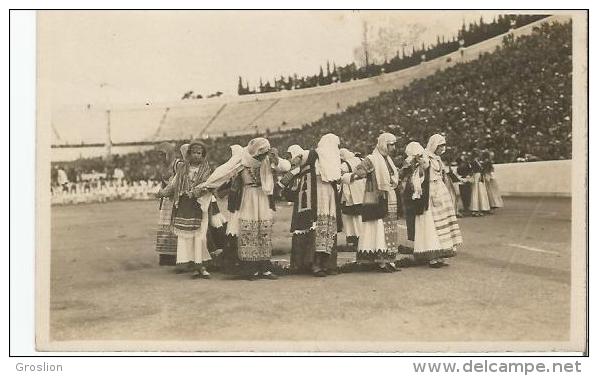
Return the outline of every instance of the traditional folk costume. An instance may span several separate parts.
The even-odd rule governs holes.
[[[423,183],[420,180],[419,184],[426,185],[429,197],[427,206],[422,214],[416,216],[415,221],[414,256],[416,261],[428,262],[430,266],[435,267],[446,265],[445,258],[454,256],[458,245],[462,244],[462,239],[451,197],[444,182],[444,169],[442,159],[435,153],[438,147],[445,144],[445,140],[443,136],[436,134],[431,137],[426,148],[426,155],[429,165]],[[419,192],[418,182],[414,180],[415,190]]]
[[[156,251],[159,256],[159,265],[176,265],[176,245],[177,241],[176,234],[174,234],[173,218],[173,200],[167,197],[161,197],[159,203],[159,212],[158,227],[156,239]],[[161,188],[165,188],[176,173],[176,167],[179,163],[183,163],[183,159],[175,159],[175,150],[173,145],[165,142],[157,146],[156,150],[164,153],[167,166],[162,172],[160,178]],[[113,194],[111,182],[108,195]]]
[[[231,214],[228,223],[227,233],[234,239],[229,249],[234,250],[237,261],[234,272],[255,280],[261,273],[265,278],[276,279],[270,270],[270,261],[272,253],[272,229],[275,207],[273,196],[274,182],[273,171],[287,172],[290,168],[290,163],[283,159],[270,156],[270,144],[266,138],[255,138],[250,142],[240,155],[233,156],[228,162],[218,167],[201,187],[208,189],[218,189],[230,183],[228,209]]]
[[[362,222],[361,211],[365,190],[365,180],[361,179],[348,183],[342,183],[341,207],[343,226],[345,234],[347,238],[347,243],[357,251],[359,240],[361,224]],[[357,157],[350,151],[343,148],[340,152],[343,173],[352,173],[363,160]]]
[[[290,268],[293,273],[309,273],[313,272],[313,268],[315,252],[315,237],[313,215],[311,208],[312,177],[311,172],[316,155],[308,150],[303,150],[299,145],[292,145],[287,150],[291,156],[292,169],[281,177],[278,183],[282,191],[283,195],[289,202],[293,202],[293,206],[290,231],[292,234],[292,241],[290,263]],[[308,161],[302,165],[301,167],[301,161]]]
[[[337,184],[341,177],[341,166],[340,153],[338,148],[340,141],[336,135],[328,134],[322,137],[315,150],[305,151],[296,145],[292,146],[289,150],[298,166],[282,177],[280,184],[290,192],[289,197],[294,203],[291,231],[293,235],[293,242],[291,262],[291,268],[297,272],[306,271],[311,268],[314,275],[323,277],[331,273],[336,273],[337,252],[336,247],[337,233],[342,230],[342,223],[339,196]]]
[[[488,198],[489,205],[491,209],[502,208],[504,205],[501,193],[496,179],[494,176],[494,168],[491,160],[488,156],[482,163],[483,171],[483,179],[486,187]]]
[[[176,260],[178,272],[194,270],[194,277],[210,278],[203,263],[211,259],[207,244],[207,233],[209,224],[211,195],[199,186],[210,176],[211,169],[207,160],[205,146],[199,141],[194,141],[181,147],[181,153],[185,158],[184,162],[177,165],[175,176],[160,192],[161,196],[172,197],[174,205],[174,217],[173,222],[174,232],[177,236],[177,249]],[[192,164],[189,157],[190,152],[195,145],[203,148],[203,156],[198,164]]]
[[[425,149],[417,142],[411,142],[406,147],[405,152],[407,156],[399,174],[401,180],[405,184],[402,192],[405,211],[405,216],[407,231],[407,239],[411,241],[415,241],[415,220],[416,216],[423,214],[428,207],[429,199],[429,184],[421,184],[425,181],[429,180],[429,160],[424,157],[425,153]]]
[[[480,216],[490,211],[490,205],[484,177],[484,170],[482,165],[476,157],[472,162],[472,178],[473,176],[471,201],[469,209],[473,214],[475,216]]]
[[[388,145],[396,143],[396,137],[389,133],[384,133],[379,136],[377,145],[373,152],[369,155],[357,166],[352,174],[343,174],[343,182],[348,183],[357,179],[365,179],[365,189],[361,212],[362,218],[358,248],[356,259],[358,263],[363,264],[378,265],[381,271],[393,271],[398,270],[394,263],[398,253],[399,240],[398,231],[399,226],[398,222],[399,208],[396,191],[399,184],[399,178],[397,169],[388,153]]]

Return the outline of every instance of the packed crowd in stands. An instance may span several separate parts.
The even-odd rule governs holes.
[[[515,39],[505,38],[504,47],[492,53],[484,54],[474,61],[457,65],[423,79],[417,80],[404,88],[387,92],[351,107],[341,113],[323,117],[280,143],[285,147],[289,144],[314,145],[322,134],[330,132],[341,135],[354,150],[365,153],[382,130],[391,131],[405,144],[412,140],[424,139],[434,133],[444,133],[454,146],[447,157],[455,158],[459,152],[476,149],[488,149],[495,152],[497,164],[527,160],[554,160],[571,158],[572,149],[572,63],[571,59],[572,23],[556,24],[537,27],[532,34]],[[395,124],[394,128],[388,129],[388,124]]]
[[[511,29],[523,26],[547,17],[547,15],[518,15],[500,15],[491,22],[486,24],[482,17],[478,22],[473,22],[468,25],[463,24],[462,28],[458,31],[458,36],[448,40],[438,35],[436,43],[432,46],[423,45],[419,48],[413,45],[409,54],[404,49],[398,50],[396,56],[380,64],[372,63],[360,68],[354,62],[343,66],[330,65],[327,61],[325,72],[321,66],[318,74],[311,76],[300,77],[296,75],[274,79],[272,84],[269,80],[264,84],[261,79],[258,87],[251,90],[247,81],[243,82],[243,77],[238,77],[238,95],[256,94],[307,88],[326,85],[377,76],[383,73],[390,73],[414,66],[425,60],[429,60],[455,52],[461,47],[466,47],[507,32]]]
[[[416,80],[404,88],[387,92],[351,107],[342,113],[326,116],[302,128],[265,135],[278,150],[285,151],[292,143],[312,148],[323,134],[332,133],[340,135],[341,143],[360,153],[367,154],[382,131],[389,131],[396,135],[400,144],[406,145],[409,141],[426,139],[435,132],[445,134],[450,146],[445,156],[448,164],[455,162],[465,153],[486,150],[494,154],[494,163],[505,163],[544,160],[570,159],[572,155],[572,60],[572,23],[556,23],[537,26],[532,34],[514,39],[506,37],[503,47],[492,53],[485,53],[477,60],[457,65],[423,79]],[[59,163],[69,182],[68,192],[91,192],[95,186],[99,191],[114,192],[105,197],[142,197],[156,188],[166,173],[155,151],[114,156],[109,162],[101,158],[82,159],[66,163]],[[209,153],[210,163],[215,167],[226,161],[230,156],[229,146],[234,144],[245,145],[255,134],[205,140]],[[106,175],[94,183],[82,176],[93,171]],[[55,192],[61,192],[57,168],[53,168],[53,186]],[[114,175],[114,170],[121,170],[123,175],[118,182]],[[117,185],[126,185],[126,189],[109,189]],[[177,149],[184,141],[178,141]]]

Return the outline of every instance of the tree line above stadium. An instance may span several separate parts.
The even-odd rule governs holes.
[[[272,83],[260,79],[259,86],[251,89],[248,81],[239,76],[237,93],[240,95],[257,94],[275,92],[285,90],[293,90],[330,85],[336,83],[367,78],[401,70],[414,66],[424,61],[434,59],[452,53],[463,47],[467,47],[507,32],[511,29],[520,27],[547,17],[550,15],[500,15],[489,23],[485,23],[482,16],[478,23],[463,24],[456,37],[446,41],[444,36],[437,36],[436,44],[427,47],[423,42],[420,49],[413,45],[410,53],[406,52],[405,45],[396,51],[396,55],[380,64],[366,62],[364,66],[358,67],[355,62],[342,66],[338,66],[333,62],[331,67],[330,61],[326,62],[326,73],[321,65],[318,73],[311,76],[299,77],[295,74],[287,77],[274,78]]]
[[[435,44],[427,47],[423,42],[420,48],[413,45],[409,53],[405,48],[405,44],[396,49],[396,55],[380,64],[368,61],[366,52],[365,64],[360,67],[355,62],[342,66],[337,66],[334,62],[326,61],[326,71],[321,65],[318,74],[300,77],[296,74],[287,77],[281,76],[265,82],[260,78],[259,85],[251,88],[249,82],[238,76],[237,95],[244,95],[268,93],[286,90],[295,90],[329,85],[378,76],[384,73],[396,72],[419,64],[424,61],[433,59],[450,54],[463,47],[467,47],[507,32],[511,29],[521,27],[549,16],[550,15],[519,15],[500,15],[491,22],[486,24],[481,16],[479,22],[472,22],[467,25],[463,23],[457,35],[448,40],[443,36],[438,36]],[[190,89],[182,95],[181,100],[188,100],[219,97],[225,93],[219,91],[205,96]]]

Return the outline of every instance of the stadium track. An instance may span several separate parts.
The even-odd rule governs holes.
[[[410,267],[393,274],[367,272],[342,274],[327,278],[315,278],[308,276],[286,276],[277,281],[236,281],[218,273],[210,280],[192,280],[186,275],[175,275],[170,267],[159,267],[153,250],[157,216],[156,203],[152,201],[129,201],[52,207],[52,229],[50,327],[52,340],[292,340],[319,341],[328,340],[351,341],[529,341],[566,340],[569,334],[571,230],[571,200],[562,198],[505,198],[505,207],[489,217],[460,219],[465,243],[449,268]],[[290,251],[289,206],[279,206],[274,241],[275,257],[284,257]]]

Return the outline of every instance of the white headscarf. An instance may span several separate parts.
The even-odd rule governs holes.
[[[354,157],[354,153],[345,148],[341,148],[340,150],[339,148],[339,152],[341,160],[346,161],[351,158]]]
[[[396,143],[396,137],[389,133],[384,133],[379,136],[377,145],[371,155],[369,156],[374,166],[377,184],[380,191],[392,191],[398,184],[398,171],[392,159],[388,154],[388,144]],[[388,170],[392,170],[392,177],[391,175],[391,171]]]
[[[439,157],[435,154],[438,147],[446,144],[446,140],[445,137],[439,134],[433,134],[435,135],[431,136],[427,144],[426,149],[427,153],[432,157]]]
[[[341,177],[341,164],[339,147],[340,143],[339,137],[331,133],[328,133],[321,138],[316,149],[318,155],[318,159],[316,163],[316,172],[320,174],[322,181],[327,182],[331,182],[339,180]]]
[[[295,144],[288,147],[287,152],[291,153],[291,159],[293,159],[297,156],[300,155],[302,158],[302,162],[305,162],[309,153],[309,150],[305,150],[300,146]]]
[[[200,186],[210,189],[219,187],[228,181],[245,168],[255,168],[260,167],[260,178],[262,190],[270,196],[273,192],[274,184],[269,157],[264,158],[264,160],[260,161],[254,158],[269,151],[271,147],[269,141],[264,138],[256,138],[251,140],[245,148],[239,153],[233,154],[230,160],[216,169],[206,181]]]
[[[417,142],[411,142],[406,146],[405,153],[407,155],[406,162],[409,163],[417,156],[423,156],[425,153],[425,149]]]
[[[295,158],[296,156],[301,154],[304,150],[301,146],[295,144],[288,147],[287,152],[290,153],[291,157],[291,158]]]
[[[243,160],[247,162],[246,167],[250,167],[251,164],[256,165],[256,161],[258,165],[261,162],[254,158],[255,157],[264,154],[270,151],[271,147],[269,142],[267,139],[260,137],[250,140],[243,154]]]
[[[260,178],[263,191],[270,195],[273,193],[274,182],[271,167],[271,162],[269,157],[267,156],[261,161],[254,158],[270,151],[271,147],[269,141],[264,138],[259,137],[250,140],[242,155],[242,165],[249,168],[260,168]]]
[[[188,150],[190,146],[190,144],[186,143],[188,144],[185,144],[181,145],[180,150],[182,157],[183,160],[186,161],[187,161],[187,156]]]
[[[351,169],[355,169],[360,162],[361,164],[361,159],[355,156],[355,154],[349,150],[345,148],[341,148],[340,150],[340,154],[341,160],[347,162],[351,167]]]
[[[235,144],[230,146],[231,152],[231,158],[235,157],[237,155],[241,155],[239,154],[243,152],[243,148],[241,145]]]
[[[359,179],[354,181],[350,183],[344,183],[342,189],[343,199],[351,205],[362,204],[364,196],[366,181],[363,179]],[[340,151],[341,159],[347,163],[348,163],[352,171],[355,171],[356,167],[361,163],[361,159],[355,156],[356,155],[347,149],[343,148]]]
[[[414,191],[411,199],[416,199],[421,197],[422,193],[422,187],[423,177],[421,173],[422,172],[420,168],[416,167],[413,172],[411,178],[410,177],[413,187]],[[407,154],[406,162],[409,163],[417,156],[425,156],[426,150],[417,142],[412,142],[407,145],[405,150],[406,156]]]
[[[426,147],[426,153],[430,160],[431,164],[433,160],[434,162],[439,165],[434,168],[437,169],[444,170],[444,165],[440,156],[436,154],[436,150],[437,150],[439,146],[447,144],[445,137],[439,134],[435,134],[431,136]]]
[[[379,136],[376,148],[383,156],[388,156],[388,144],[391,144],[396,143],[396,138],[393,134],[389,133],[383,133]]]

